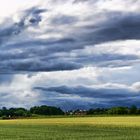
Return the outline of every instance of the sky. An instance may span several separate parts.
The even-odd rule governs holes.
[[[0,107],[4,106],[9,107],[29,107],[37,105],[46,105],[59,107],[65,110],[78,109],[86,109],[100,107],[127,106],[136,105],[140,107],[140,73],[139,75],[140,67],[140,0],[66,0],[10,0],[0,0]]]

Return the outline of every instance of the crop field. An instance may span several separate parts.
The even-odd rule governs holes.
[[[0,120],[0,140],[140,140],[140,117],[77,117],[75,118],[56,118],[34,119],[30,119],[4,120]]]

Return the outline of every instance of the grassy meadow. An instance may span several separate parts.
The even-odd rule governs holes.
[[[132,116],[133,117],[126,116],[128,117],[92,117],[60,118],[56,118],[34,119],[27,119],[7,120],[0,120],[0,140],[140,140],[140,117],[136,117]]]

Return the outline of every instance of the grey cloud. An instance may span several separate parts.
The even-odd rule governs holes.
[[[1,46],[0,53],[0,70],[5,73],[11,71],[19,72],[22,71],[48,71],[71,70],[76,69],[90,65],[93,65],[97,67],[117,67],[131,65],[136,63],[139,61],[139,57],[134,55],[108,54],[107,53],[103,54],[85,55],[86,56],[79,55],[80,51],[86,47],[84,46],[92,45],[90,46],[94,47],[94,45],[110,41],[122,40],[135,39],[140,39],[140,25],[139,27],[140,22],[139,13],[125,13],[115,12],[107,13],[102,14],[107,18],[102,22],[101,22],[96,25],[85,25],[74,28],[73,26],[70,26],[69,32],[63,37],[56,39],[57,38],[46,39],[26,38],[26,34],[30,34],[32,32],[27,32],[25,29],[29,27],[33,27],[39,24],[42,19],[41,14],[47,11],[47,10],[35,7],[31,8],[31,9],[23,11],[20,22],[16,23],[9,27],[1,30],[0,37]],[[79,23],[80,19],[75,16],[58,15],[52,19],[50,26],[53,27],[52,32],[56,32],[54,31],[58,29],[54,27],[60,25],[63,27],[60,31],[60,33],[66,30],[65,24],[70,24]],[[8,42],[5,40],[12,38],[13,36],[17,37],[14,42],[6,44]],[[22,40],[20,36],[20,41],[18,41],[18,37],[24,30],[25,33]],[[69,55],[73,50],[77,50],[77,56]],[[49,33],[45,30],[42,35],[46,35]],[[13,53],[15,48],[21,51]],[[87,20],[83,21],[88,24]],[[38,62],[34,62],[35,59]],[[94,23],[94,19],[89,19],[93,20]]]
[[[43,9],[40,9],[36,7],[33,7],[33,8],[23,11],[22,16],[19,22],[15,23],[12,18],[11,21],[10,19],[6,19],[1,25],[0,30],[0,43],[2,46],[4,42],[7,42],[7,40],[15,36],[17,36],[28,27],[30,26],[37,25],[41,20],[41,16],[39,15],[47,10]],[[12,23],[3,29],[2,26],[3,28],[3,24],[8,24],[6,23],[10,21],[10,22]]]
[[[52,9],[46,6],[46,8],[33,7],[23,11],[19,12],[19,21],[15,22],[12,17],[10,17],[0,24],[0,86],[4,86],[0,92],[0,106],[4,106],[5,102],[9,106],[28,106],[36,104],[44,104],[58,106],[64,109],[80,109],[95,107],[107,107],[121,105],[127,106],[134,104],[140,106],[139,102],[140,96],[138,92],[125,88],[89,88],[88,85],[105,83],[109,82],[123,84],[132,84],[139,81],[139,68],[140,58],[139,53],[135,54],[135,51],[131,53],[125,54],[117,52],[100,50],[96,53],[96,49],[89,53],[94,47],[103,47],[96,44],[102,44],[107,42],[131,40],[140,40],[140,15],[139,11],[135,12],[123,12],[123,10],[117,12],[113,10],[102,10],[94,4],[99,3],[101,4],[109,0],[70,0],[70,5],[82,4],[87,6],[87,8],[92,8],[92,3],[95,7],[95,10],[91,9],[87,10],[80,8],[81,12],[86,12],[81,18],[81,13],[70,13],[66,11],[66,13],[56,12],[59,9]],[[68,77],[66,80],[62,78],[62,81],[56,78],[48,79],[52,82],[47,82],[38,80],[32,83],[30,76],[36,72],[63,71],[67,69]],[[28,89],[24,88],[20,92],[15,86],[13,90],[14,82],[18,79],[7,73],[19,73],[21,72],[26,73],[29,77],[24,79],[26,81],[34,85],[29,85]],[[84,77],[86,70],[78,75],[78,77],[69,80],[69,71],[86,67],[98,67],[97,79],[89,75]],[[111,71],[107,68],[121,67],[125,66],[131,66],[130,70],[123,70],[121,74],[121,69]],[[60,5],[69,2],[62,0],[52,0],[49,4],[56,4]],[[22,93],[27,92],[26,96],[22,99]],[[13,91],[7,91],[8,85]],[[126,4],[129,3],[133,4],[133,1],[129,2],[127,0]],[[93,75],[97,74],[93,69]],[[31,99],[29,94],[34,95]],[[84,86],[73,86],[82,84]],[[39,96],[35,102],[36,95]],[[51,87],[47,87],[47,84],[51,85]],[[21,78],[21,84],[24,83]],[[33,87],[33,90],[29,89]],[[68,86],[61,86],[66,85]]]
[[[102,98],[106,99],[111,98],[111,99],[116,98],[114,99],[118,98],[133,97],[139,96],[138,95],[136,91],[136,93],[132,91],[130,91],[126,89],[117,89],[117,88],[112,89],[102,88],[98,89],[83,87],[81,86],[77,87],[73,87],[62,86],[58,87],[54,87],[46,88],[40,87],[36,87],[33,89],[40,90],[48,92],[56,92],[61,94],[76,95],[80,96],[81,97],[85,97],[98,98]]]
[[[80,3],[89,2],[94,2],[95,3],[99,1],[100,0],[74,0],[73,3],[78,3],[82,2]]]
[[[111,13],[106,13],[105,17],[108,19],[103,22],[97,24],[99,25],[91,25],[83,27],[82,27],[85,33],[85,34],[78,35],[82,40],[86,41],[91,44],[99,44],[105,42],[113,41],[118,40],[138,39],[140,39],[140,31],[139,33],[140,28],[139,23],[140,25],[140,18],[139,14],[130,13],[124,14],[119,12],[115,12]],[[82,32],[82,29],[81,30]]]
[[[75,23],[79,22],[78,21],[78,19],[74,16],[63,15],[60,15],[56,16],[56,17],[52,19],[50,24],[58,26],[61,25],[69,24],[68,25]]]
[[[0,107],[6,106],[7,107],[22,107],[20,106],[28,108],[29,107],[30,107],[32,103],[30,102],[31,98],[30,96],[25,98],[26,99],[22,99],[17,96],[14,95],[14,94],[7,92],[8,93],[2,92],[0,94]]]
[[[52,105],[58,107],[59,107],[64,110],[66,111],[69,110],[84,109],[86,109],[98,107],[105,107],[105,104],[103,103],[97,104],[99,103],[94,103],[90,101],[85,102],[85,101],[80,99],[76,100],[62,99],[64,100],[60,99],[56,99],[52,100],[51,99],[47,100],[48,99],[42,99],[41,101],[40,99],[39,105],[42,104],[40,105],[46,104],[52,106]]]
[[[2,62],[0,67],[1,71],[0,74],[5,73],[6,70],[8,73],[13,72],[26,72],[24,71],[33,72],[39,71],[41,72],[50,71],[54,70],[52,71],[69,70],[78,69],[82,66],[81,65],[71,62],[59,61],[55,60],[57,61],[46,61],[48,62],[44,61],[37,60],[35,61],[34,59],[28,60],[24,59],[26,60],[21,60],[21,61],[19,60],[15,61],[17,60],[10,61],[12,60],[4,61],[3,64]]]
[[[56,105],[64,108],[71,109],[75,109],[79,107],[80,105],[80,108],[100,107],[106,107],[122,105],[126,106],[130,106],[134,103],[139,99],[140,99],[140,96],[138,92],[127,90],[129,89],[109,88],[98,88],[100,89],[94,88],[85,87],[81,86],[75,87],[59,86],[61,87],[51,87],[47,88],[43,87],[34,87],[35,92],[36,90],[40,92],[40,95],[44,97],[46,101],[46,103],[48,102],[52,105]],[[138,103],[137,104],[139,107],[140,105],[139,103]],[[50,100],[54,100],[57,102],[52,101]],[[64,98],[59,98],[62,96]],[[78,96],[80,98],[75,98]],[[65,103],[65,107],[64,105]],[[74,99],[71,99],[72,98]]]
[[[23,16],[21,20],[18,24],[25,25],[26,25],[25,21],[26,23],[28,19],[28,24],[31,25],[38,25],[38,24],[42,19],[41,15],[39,15],[47,11],[46,9],[42,9],[37,7],[34,7],[25,11],[23,11]]]
[[[109,54],[105,53],[107,54],[101,54],[95,55],[97,54],[82,56],[80,58],[80,56],[74,59],[75,62],[77,62],[88,65],[92,64],[97,66],[100,67],[115,67],[128,66],[133,64],[131,63],[135,64],[133,63],[140,63],[138,62],[139,58],[139,57],[135,55],[129,55],[113,54]]]
[[[111,100],[110,98],[110,102],[109,100],[108,105],[109,107],[114,106],[126,106],[131,107],[129,106],[135,105],[139,107],[140,106],[139,102],[140,98],[140,96],[136,97],[132,98],[134,97],[129,98],[116,100]]]
[[[12,79],[13,79],[13,75],[9,74],[3,74],[5,75],[1,74],[0,75],[0,84],[3,83],[1,84],[6,83],[11,83]]]

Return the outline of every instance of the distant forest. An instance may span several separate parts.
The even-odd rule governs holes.
[[[37,115],[43,115],[47,116],[56,115],[67,115],[65,116],[74,115],[135,115],[140,114],[140,108],[138,108],[134,105],[133,105],[130,107],[125,107],[119,106],[121,107],[104,108],[97,108],[86,110],[82,110],[78,109],[76,110],[66,111],[66,112],[59,108],[51,106],[41,105],[43,106],[36,106],[29,108],[31,109],[19,108],[12,108],[6,109],[8,108],[4,107],[1,109],[0,110],[0,117],[3,119],[14,119],[24,117],[31,117]]]

